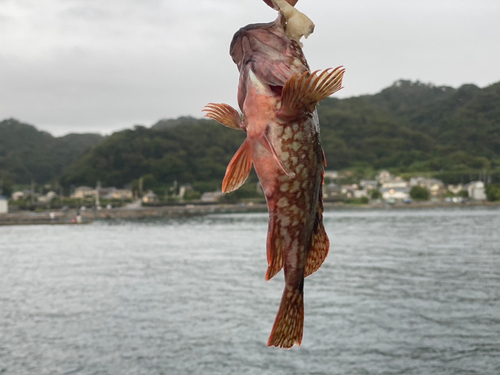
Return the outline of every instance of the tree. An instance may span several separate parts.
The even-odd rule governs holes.
[[[500,201],[500,184],[490,184],[486,186],[486,191],[487,199],[490,201]]]
[[[418,185],[411,187],[410,193],[410,197],[415,200],[420,201],[424,201],[429,199],[430,195],[429,191],[424,187]]]

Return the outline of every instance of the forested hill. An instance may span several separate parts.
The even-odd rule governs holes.
[[[32,179],[38,183],[46,183],[60,176],[64,169],[92,148],[102,142],[104,136],[97,134],[70,134],[57,138],[46,132],[37,130],[34,126],[22,123],[14,119],[7,119],[0,122],[0,178],[18,183],[30,183]]]
[[[416,172],[471,173],[475,171],[498,171],[500,167],[500,82],[482,89],[472,85],[465,85],[457,89],[406,81],[399,81],[377,94],[345,99],[327,99],[318,106],[321,126],[321,135],[329,169],[354,168],[367,171],[387,168],[399,172]],[[99,180],[103,185],[122,186],[144,176],[145,187],[158,187],[173,183],[195,183],[200,191],[219,187],[227,165],[245,137],[243,132],[226,128],[210,120],[186,117],[173,120],[162,120],[151,128],[139,127],[114,133],[76,161],[57,178],[66,186],[83,184],[92,186]],[[44,181],[50,176],[57,176],[53,169],[62,170],[61,161],[50,169],[50,160],[63,159],[52,155],[54,147],[43,145],[45,155],[36,162],[44,160],[45,170],[40,171],[37,178]],[[17,169],[11,169],[20,180],[29,180],[33,170],[30,158],[18,158]],[[0,140],[0,168],[4,168],[6,157]],[[49,144],[54,140],[44,132],[43,141]]]

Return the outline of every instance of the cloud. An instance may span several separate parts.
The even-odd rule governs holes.
[[[271,21],[277,14],[260,0],[120,0],[99,1],[95,0],[0,0],[0,83],[0,118],[14,117],[34,124],[57,134],[75,131],[98,130],[108,132],[138,123],[149,125],[164,117],[171,118],[183,115],[201,116],[201,108],[208,102],[227,102],[235,107],[238,73],[227,51],[234,32],[246,24]],[[500,80],[498,43],[500,32],[496,15],[500,12],[500,2],[493,0],[447,0],[435,1],[383,0],[379,1],[359,0],[352,2],[329,0],[300,0],[296,5],[316,23],[315,33],[305,42],[304,50],[313,69],[344,65],[347,69],[342,97],[376,92],[400,78],[411,79],[455,86],[471,82],[482,86]]]

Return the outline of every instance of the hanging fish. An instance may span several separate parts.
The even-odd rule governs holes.
[[[296,344],[300,346],[303,334],[304,310],[303,294],[304,278],[319,269],[329,252],[329,241],[323,223],[322,185],[324,172],[325,159],[320,142],[319,123],[316,107],[317,103],[341,89],[341,85],[344,69],[340,68],[311,72],[302,51],[300,43],[287,28],[287,16],[281,11],[276,21],[265,24],[253,24],[242,28],[234,35],[230,48],[230,54],[240,73],[238,92],[238,103],[243,115],[227,104],[210,103],[204,108],[205,116],[215,120],[228,127],[245,131],[248,136],[228,165],[221,189],[225,193],[236,190],[247,180],[253,164],[264,191],[269,211],[269,220],[267,242],[267,253],[268,267],[265,280],[270,280],[284,267],[285,287],[278,312],[267,345],[288,348]]]

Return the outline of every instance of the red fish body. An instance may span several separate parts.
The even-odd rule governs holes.
[[[317,103],[340,89],[344,70],[340,68],[311,73],[299,44],[286,36],[286,23],[281,14],[274,23],[250,25],[239,30],[235,35],[231,44],[230,53],[240,72],[238,103],[243,115],[226,104],[210,104],[205,107],[206,116],[212,118],[229,127],[246,131],[247,138],[229,164],[223,183],[223,192],[230,192],[240,187],[246,180],[253,164],[263,188],[269,211],[269,223],[267,241],[268,268],[265,280],[270,279],[284,267],[285,286],[279,310],[267,345],[289,348],[296,344],[300,346],[302,339],[304,315],[303,290],[304,278],[318,269],[326,258],[329,248],[329,241],[322,222],[322,194],[321,187],[325,160],[320,142],[318,116],[315,108]]]

